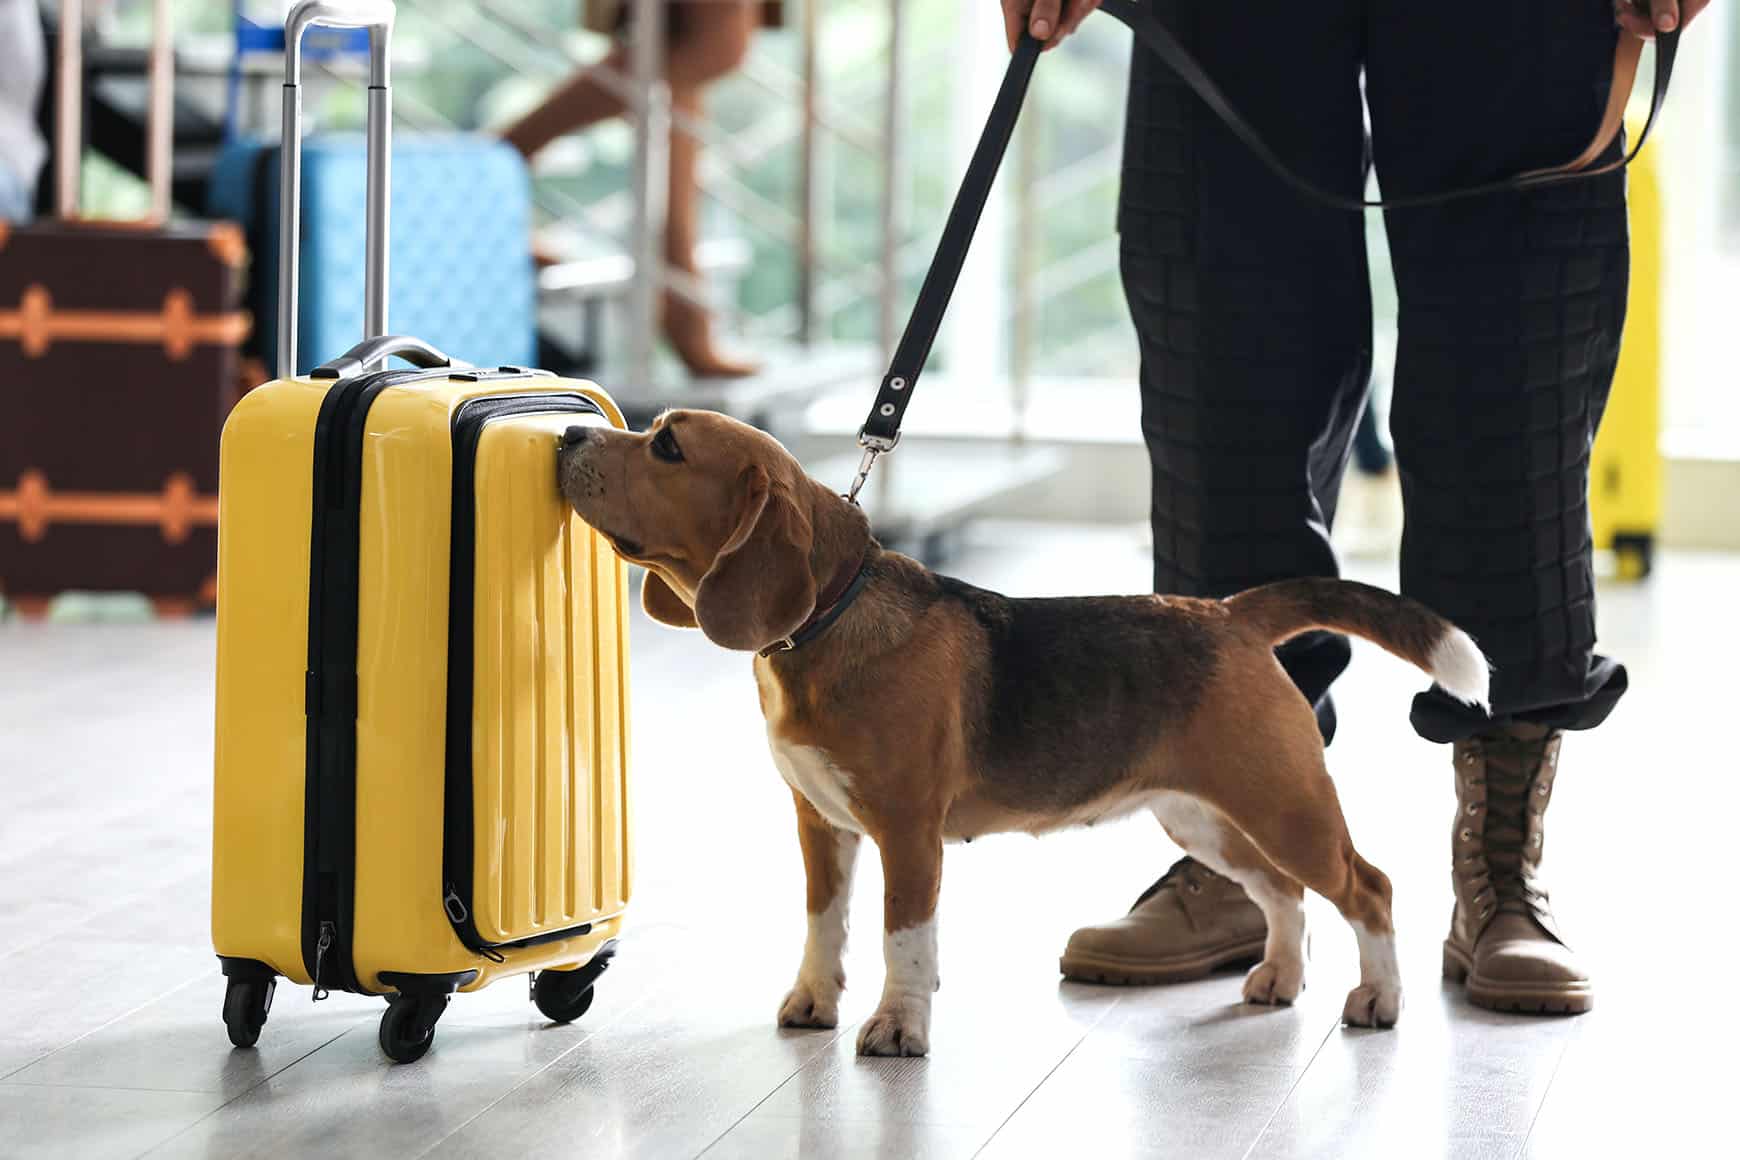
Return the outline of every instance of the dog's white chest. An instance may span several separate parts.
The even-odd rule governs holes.
[[[780,743],[770,736],[770,747],[775,764],[784,780],[807,799],[824,819],[837,828],[857,833],[862,833],[862,827],[852,813],[847,792],[848,776],[834,764],[822,750],[813,747]]]
[[[852,813],[848,794],[849,774],[837,766],[822,749],[780,741],[776,729],[785,716],[784,694],[779,682],[770,672],[766,660],[758,660],[755,671],[767,725],[770,750],[776,767],[786,783],[806,798],[822,817],[835,827],[855,833],[863,833],[862,827]]]

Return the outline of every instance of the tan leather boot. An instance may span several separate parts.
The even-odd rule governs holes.
[[[1544,817],[1557,767],[1561,733],[1541,726],[1521,725],[1456,744],[1454,751],[1458,804],[1453,836],[1453,877],[1456,899],[1450,935],[1444,945],[1444,975],[1453,982],[1465,982],[1469,1000],[1477,1005],[1501,1011],[1574,1014],[1592,1009],[1593,984],[1559,934],[1538,876],[1544,845]]]
[[[1239,885],[1188,857],[1177,862],[1137,900],[1127,916],[1109,923],[1081,928],[1072,935],[1059,963],[1062,974],[1076,981],[1126,985],[1177,982],[1201,977],[1225,966],[1252,964],[1262,957],[1267,926],[1261,912]]]

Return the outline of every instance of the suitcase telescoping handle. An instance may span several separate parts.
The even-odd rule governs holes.
[[[387,317],[391,108],[388,59],[390,37],[396,11],[390,0],[303,0],[292,9],[286,21],[286,58],[281,155],[278,377],[287,378],[295,376],[300,253],[301,79],[303,33],[311,26],[361,27],[369,29],[370,61],[367,97],[367,152],[365,314],[364,338],[371,339],[386,335]]]
[[[55,146],[56,208],[61,219],[76,219],[80,213],[80,165],[83,148],[83,0],[60,0],[60,20],[56,62]],[[152,226],[167,220],[170,211],[173,119],[172,89],[173,77],[172,23],[169,0],[153,0],[146,125],[146,171],[152,205],[144,223]]]

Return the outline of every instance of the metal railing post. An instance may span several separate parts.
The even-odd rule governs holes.
[[[881,258],[883,282],[880,298],[880,329],[881,357],[884,362],[891,358],[900,334],[899,295],[899,250],[904,231],[904,170],[902,116],[905,94],[904,43],[904,0],[888,0],[889,20],[884,116],[882,137],[883,167]]]
[[[633,0],[631,23],[632,78],[635,90],[635,153],[633,179],[634,211],[631,234],[634,280],[631,296],[630,372],[633,389],[644,392],[651,388],[655,344],[663,279],[663,247],[667,214],[669,137],[671,118],[670,92],[665,77],[664,0]]]
[[[889,21],[883,133],[883,179],[880,325],[881,363],[886,364],[892,357],[901,333],[901,307],[900,249],[905,230],[905,168],[903,126],[903,112],[905,97],[905,0],[888,0]],[[895,465],[884,455],[881,471],[876,474],[872,488],[881,509],[887,511]]]
[[[818,238],[817,233],[822,211],[817,106],[820,0],[803,0],[801,39],[801,97],[799,205],[800,218],[796,250],[796,282],[798,302],[798,341],[806,347],[813,345],[817,337],[816,298]]]

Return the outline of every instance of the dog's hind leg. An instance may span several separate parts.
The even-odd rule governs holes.
[[[782,1003],[778,1018],[780,1027],[837,1027],[839,1001],[845,982],[843,955],[847,937],[847,920],[853,872],[861,836],[828,824],[802,794],[794,790],[800,845],[805,866],[808,919],[808,934],[796,981]]]
[[[1265,647],[1257,664],[1229,666],[1228,687],[1211,691],[1215,704],[1227,706],[1218,717],[1205,719],[1182,758],[1180,769],[1212,769],[1212,775],[1189,776],[1182,785],[1219,810],[1280,873],[1331,901],[1354,930],[1360,950],[1361,983],[1349,993],[1342,1017],[1351,1025],[1387,1027],[1398,1021],[1402,1000],[1388,878],[1355,851],[1334,785],[1325,766],[1322,745],[1313,712]]]
[[[1245,1001],[1260,1004],[1290,1004],[1303,989],[1306,952],[1306,932],[1302,885],[1280,870],[1217,809],[1190,794],[1169,791],[1159,794],[1152,808],[1165,830],[1191,857],[1239,884],[1263,912],[1267,928],[1263,959],[1247,975],[1243,992]]]
[[[1307,776],[1296,770],[1285,783],[1293,787],[1293,799],[1286,808],[1256,809],[1238,820],[1245,835],[1280,871],[1331,901],[1353,929],[1360,949],[1360,983],[1348,995],[1342,1018],[1353,1026],[1390,1027],[1397,1022],[1403,1001],[1392,914],[1392,889],[1388,878],[1355,850],[1320,756]],[[1286,801],[1278,785],[1271,801]],[[1299,787],[1308,787],[1310,792],[1298,794]]]

